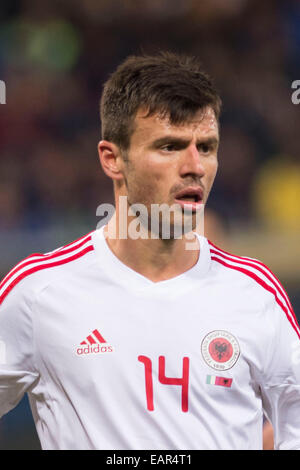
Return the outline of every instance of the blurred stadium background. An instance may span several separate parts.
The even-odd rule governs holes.
[[[300,218],[300,107],[291,102],[291,83],[300,77],[300,2],[296,0],[200,0],[0,0],[0,79],[6,82],[6,105],[0,105],[0,274],[4,275],[13,265],[32,252],[47,252],[94,229],[97,223],[96,207],[103,202],[113,202],[111,182],[102,174],[98,163],[96,146],[100,136],[98,105],[103,82],[119,63],[129,54],[167,49],[199,56],[208,72],[214,77],[224,101],[222,121],[219,173],[206,211],[208,236],[223,248],[238,254],[259,258],[271,268],[286,287],[299,318],[300,312],[300,250],[299,246]],[[0,449],[39,449],[26,398],[17,408],[2,419],[0,425]]]

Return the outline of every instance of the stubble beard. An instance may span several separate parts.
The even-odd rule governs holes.
[[[159,202],[155,201],[155,193],[152,185],[144,181],[137,182],[137,178],[134,178],[135,172],[133,164],[126,155],[124,160],[127,168],[127,172],[124,176],[124,181],[127,192],[127,208],[128,210],[138,204],[140,204],[145,207],[145,213],[142,212],[138,215],[143,231],[148,234],[148,238],[158,238],[165,241],[173,241],[197,229],[198,218],[195,213],[188,211],[183,211],[181,207],[176,204],[176,210],[171,210],[175,202],[171,202],[172,197],[170,193],[168,202]],[[159,215],[153,214],[153,205],[161,206],[163,205],[168,207],[165,212],[160,212]]]

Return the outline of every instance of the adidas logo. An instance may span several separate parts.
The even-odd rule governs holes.
[[[108,344],[96,328],[85,340],[81,342],[79,347],[76,350],[76,354],[80,356],[81,355],[96,354],[102,353],[100,354],[107,353],[115,351],[112,346]]]

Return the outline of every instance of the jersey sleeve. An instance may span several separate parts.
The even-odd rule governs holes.
[[[276,450],[300,450],[300,330],[296,318],[293,314],[292,309],[283,310],[275,301],[269,314],[268,328],[272,332],[269,336],[269,344],[264,352],[266,360],[263,376],[260,384],[263,402],[264,411],[274,428],[274,445]]]
[[[17,405],[23,396],[25,392],[29,391],[39,376],[34,364],[34,339],[32,317],[30,303],[24,294],[24,290],[21,283],[13,289],[0,305],[0,417],[9,411]]]

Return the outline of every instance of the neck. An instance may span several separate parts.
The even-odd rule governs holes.
[[[193,240],[184,236],[180,239],[170,239],[166,240],[161,238],[155,239],[151,238],[151,233],[145,238],[132,239],[129,235],[125,238],[120,237],[120,233],[117,214],[116,213],[104,229],[105,236],[109,247],[119,260],[132,269],[154,282],[158,282],[175,277],[190,269],[197,263],[199,256],[199,243],[195,234]],[[114,223],[116,228],[116,232],[110,231]],[[187,249],[188,244],[193,245],[193,249]],[[115,236],[111,235],[115,232]]]

